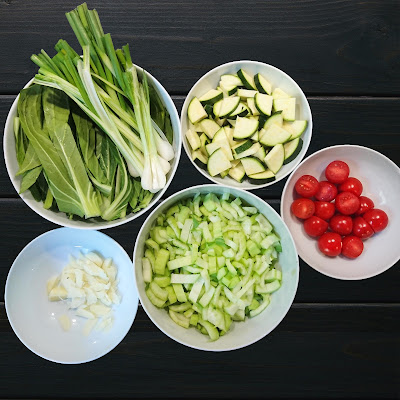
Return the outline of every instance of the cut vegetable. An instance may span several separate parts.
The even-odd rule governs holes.
[[[254,76],[254,82],[257,89],[260,93],[266,94],[270,95],[272,90],[271,84],[259,73]]]
[[[262,130],[261,133],[260,143],[266,146],[271,147],[275,146],[277,144],[284,143],[291,138],[291,134],[282,128],[281,128],[277,125],[272,125],[266,130]]]
[[[198,98],[194,97],[191,101],[188,107],[188,117],[191,123],[195,124],[203,119],[207,117],[207,114],[203,107]]]
[[[265,171],[255,174],[249,175],[249,179],[251,183],[258,184],[263,183],[267,183],[275,180],[275,174],[270,170],[265,170]]]
[[[286,130],[291,133],[291,135],[290,139],[292,140],[301,136],[307,128],[308,122],[304,120],[296,120],[292,122],[284,122],[282,126],[282,128]]]
[[[260,93],[256,93],[255,97],[254,95],[255,106],[260,113],[264,115],[270,116],[271,115],[273,99],[272,96]]]
[[[275,174],[280,170],[283,164],[285,156],[284,148],[282,144],[276,144],[269,152],[266,156],[264,161],[269,169]]]
[[[234,130],[233,138],[238,139],[244,139],[250,137],[257,131],[258,125],[258,121],[247,118],[238,117],[237,120]]]
[[[300,137],[290,141],[284,144],[284,148],[285,154],[284,164],[287,164],[294,160],[298,155],[302,149],[303,141]]]
[[[201,144],[200,139],[198,134],[189,129],[189,130],[186,131],[186,137],[192,149],[192,150],[196,150],[201,147]]]
[[[293,121],[295,120],[296,100],[295,98],[281,98],[277,99],[274,99],[273,103],[275,111],[282,111],[282,115],[284,120],[287,121]]]
[[[229,159],[227,157],[222,149],[218,149],[210,156],[207,165],[208,172],[209,172],[211,176],[215,176],[228,169],[229,170],[231,166]]]
[[[212,105],[223,98],[223,92],[220,90],[219,90],[212,89],[198,99],[203,105],[208,104]]]
[[[251,175],[259,173],[265,171],[265,168],[261,161],[258,158],[252,157],[241,158],[241,162],[247,175]]]
[[[237,73],[238,76],[242,82],[246,89],[252,90],[256,90],[256,88],[253,77],[246,72],[242,69],[240,69]]]
[[[216,117],[223,118],[225,118],[229,116],[238,106],[240,101],[239,97],[233,96],[235,97],[228,97],[221,100],[215,103],[213,107],[213,111]]]

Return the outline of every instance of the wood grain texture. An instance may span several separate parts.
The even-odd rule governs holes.
[[[336,302],[340,303],[353,302],[396,302],[400,302],[400,292],[397,285],[400,280],[400,272],[399,263],[384,273],[374,278],[361,281],[341,281],[324,276],[301,261],[300,266],[300,282],[295,302]],[[58,227],[39,216],[32,211],[19,199],[0,199],[0,236],[2,240],[0,255],[0,300],[4,295],[4,286],[9,269],[13,261],[26,244],[39,235],[47,231]],[[104,232],[113,238],[124,247],[131,258],[138,231],[147,216],[142,216],[137,219],[119,227],[105,230]],[[270,205],[279,211],[279,200],[268,200]]]
[[[4,306],[0,305],[0,370],[10,372],[0,376],[1,397],[40,398],[56,397],[71,398],[205,398],[226,397],[229,393],[229,398],[396,398],[399,393],[399,368],[400,343],[397,333],[397,320],[400,306],[382,305],[367,306],[361,305],[330,306],[325,304],[318,307],[303,304],[292,307],[284,321],[269,335],[252,346],[234,352],[216,353],[207,353],[191,349],[174,342],[155,327],[140,307],[133,327],[117,348],[103,358],[89,364],[77,365],[56,365],[39,358],[23,346],[11,330],[5,317]]]
[[[374,149],[384,154],[400,165],[400,143],[398,136],[400,129],[400,98],[312,97],[308,99],[313,113],[313,134],[311,144],[308,150],[307,155],[328,146],[338,144],[360,144]],[[167,195],[183,189],[192,184],[212,183],[198,172],[188,159],[183,148],[182,155],[177,172],[169,188]],[[0,153],[0,197],[17,197],[4,165],[3,153]],[[266,199],[280,198],[286,179],[278,183],[263,189],[253,191],[259,196]],[[7,115],[15,96],[0,96],[0,138],[2,138],[4,125]],[[184,96],[172,96],[179,112],[184,100]]]
[[[302,1],[281,0],[267,1],[250,0],[246,2],[205,0],[201,2],[185,1],[159,1],[155,0],[137,1],[116,0],[111,2],[92,0],[89,5],[98,9],[105,31],[112,34],[115,44],[119,46],[129,42],[133,49],[134,61],[156,76],[169,92],[176,94],[185,94],[202,75],[214,67],[226,62],[242,59],[256,60],[272,64],[283,70],[295,79],[307,94],[400,94],[400,6],[397,0],[368,0],[360,2],[356,0]],[[2,69],[0,76],[0,92],[4,94],[14,94],[31,78],[37,68],[28,60],[32,53],[38,53],[42,47],[51,54],[55,43],[61,37],[77,45],[64,14],[76,6],[78,2],[55,0],[30,1],[2,0],[0,4],[1,23],[0,28],[1,45],[0,62]]]

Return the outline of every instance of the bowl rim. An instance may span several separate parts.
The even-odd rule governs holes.
[[[301,168],[304,163],[313,157],[319,154],[332,149],[339,148],[358,148],[368,152],[374,153],[376,155],[382,158],[398,170],[400,176],[400,169],[391,159],[379,152],[375,150],[365,146],[349,144],[341,144],[339,145],[335,145],[323,148],[311,154],[302,160],[289,177],[286,182],[282,192],[280,206],[280,213],[283,220],[284,220],[283,207],[284,202],[284,198],[288,189],[289,183],[292,179],[297,170]],[[383,269],[373,273],[365,274],[359,277],[345,277],[329,273],[329,272],[322,271],[314,266],[310,263],[308,257],[303,257],[298,253],[299,256],[305,263],[316,271],[331,278],[338,279],[336,280],[350,281],[365,280],[379,275],[385,272],[395,265],[400,259],[400,254],[393,264],[387,266]]]
[[[184,113],[184,109],[186,109],[192,96],[192,92],[197,85],[203,80],[221,68],[241,63],[248,63],[254,65],[259,65],[266,66],[282,74],[286,79],[297,87],[305,101],[305,108],[308,112],[310,116],[307,127],[310,131],[310,135],[307,147],[303,145],[304,153],[303,158],[304,158],[310,145],[312,139],[313,123],[311,108],[305,94],[297,82],[292,77],[282,70],[270,64],[258,61],[248,60],[237,60],[218,65],[199,78],[193,85],[189,91],[182,106],[180,117],[182,144],[187,156],[194,167],[205,177],[216,184],[233,188],[239,188],[235,186],[232,186],[229,182],[221,183],[212,177],[204,170],[199,167],[192,159],[190,150],[189,150],[186,137],[183,128],[183,121],[188,118]],[[240,189],[248,191],[261,189],[272,185],[281,181],[291,174],[301,161],[302,159],[297,156],[293,165],[287,172],[285,175],[271,182],[269,182],[252,187],[240,187]]]
[[[169,187],[176,173],[180,160],[181,155],[182,139],[180,119],[176,106],[171,96],[159,81],[151,74],[138,65],[133,64],[141,73],[141,70],[145,71],[149,79],[164,98],[167,99],[165,106],[171,106],[170,119],[176,121],[177,131],[174,135],[174,142],[176,138],[174,149],[175,155],[173,164],[171,165],[170,176],[167,180],[165,187],[156,193],[148,206],[134,214],[112,221],[96,221],[91,224],[84,221],[78,221],[80,224],[70,224],[68,220],[61,222],[54,211],[49,216],[42,204],[38,204],[34,199],[27,199],[24,193],[19,194],[19,186],[15,176],[12,176],[11,165],[11,159],[16,157],[15,151],[8,151],[6,143],[10,134],[6,132],[13,132],[13,124],[12,117],[16,112],[18,102],[20,94],[18,94],[11,106],[8,112],[4,128],[3,143],[3,151],[6,168],[9,178],[15,190],[19,196],[30,209],[43,218],[57,225],[74,229],[93,230],[99,230],[113,228],[122,225],[135,219],[143,215],[157,204]],[[33,82],[33,77],[22,89],[29,87]]]
[[[76,362],[72,361],[67,362],[44,356],[29,346],[21,336],[19,332],[15,327],[10,313],[8,308],[9,284],[10,277],[19,259],[26,250],[35,244],[34,243],[42,239],[55,233],[55,231],[66,230],[74,230],[73,228],[65,227],[58,227],[42,234],[36,237],[24,246],[13,262],[8,273],[5,286],[4,299],[6,314],[12,330],[21,342],[28,349],[38,356],[48,361],[54,362],[58,364],[75,365],[87,363],[99,359],[112,351],[119,345],[129,332],[133,324],[136,317],[139,304],[139,296],[137,292],[137,300],[135,309],[132,315],[132,321],[129,327],[119,340],[115,344],[108,348],[107,348],[97,356],[89,358],[85,360]],[[131,265],[130,257],[123,247],[114,239],[102,232],[93,229],[89,234],[101,235],[114,244],[129,261],[128,265]],[[133,272],[133,278],[135,282],[135,289],[137,289],[135,274]]]
[[[298,289],[299,281],[299,274],[300,270],[298,253],[295,242],[289,229],[281,216],[273,208],[270,204],[251,192],[238,188],[233,188],[227,185],[215,184],[203,184],[186,188],[175,193],[166,199],[165,199],[155,208],[151,212],[143,223],[136,239],[133,252],[133,261],[135,276],[135,283],[140,302],[147,315],[150,319],[157,327],[163,333],[173,340],[185,346],[198,350],[213,352],[223,352],[237,350],[247,347],[261,340],[273,331],[283,320],[289,311],[294,301]],[[264,331],[253,340],[249,342],[239,346],[230,347],[218,349],[209,349],[200,347],[175,338],[172,334],[164,330],[146,307],[145,302],[142,301],[141,292],[139,288],[139,284],[136,278],[136,271],[140,267],[136,265],[136,256],[138,249],[139,239],[143,234],[143,232],[148,222],[153,216],[157,214],[167,201],[170,201],[190,190],[195,190],[198,189],[209,189],[211,193],[213,189],[220,191],[226,190],[227,192],[232,191],[237,191],[242,194],[235,195],[239,197],[244,194],[245,196],[249,195],[256,200],[264,202],[267,208],[280,219],[285,229],[287,230],[289,239],[296,255],[296,262],[295,287],[292,296],[289,300],[282,314],[275,325],[268,330]]]

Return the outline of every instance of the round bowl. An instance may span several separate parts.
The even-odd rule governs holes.
[[[208,351],[225,351],[238,349],[252,344],[263,338],[279,324],[288,311],[294,299],[298,285],[299,273],[299,267],[298,258],[294,242],[288,229],[276,211],[268,204],[253,194],[239,189],[216,185],[200,185],[180,191],[167,199],[154,209],[144,223],[138,235],[134,250],[133,259],[135,267],[136,282],[141,304],[149,317],[159,329],[171,338],[182,344],[196,349]],[[215,341],[210,341],[208,337],[202,334],[193,328],[186,329],[176,325],[165,310],[155,307],[149,300],[145,292],[145,284],[143,280],[141,260],[143,256],[145,240],[148,238],[150,230],[158,215],[163,212],[175,203],[200,193],[201,194],[213,193],[218,194],[229,193],[235,197],[239,197],[246,203],[257,208],[261,213],[267,217],[280,237],[283,250],[279,258],[279,264],[282,270],[282,287],[271,296],[271,304],[261,313],[256,317],[248,319],[244,322],[233,323],[228,333]]]
[[[174,134],[173,139],[173,145],[175,156],[171,164],[171,168],[167,175],[167,180],[166,185],[162,190],[155,194],[152,200],[147,207],[136,213],[132,213],[123,218],[112,221],[105,221],[90,219],[85,221],[79,220],[70,220],[66,214],[61,212],[55,212],[44,209],[42,202],[37,202],[33,197],[29,190],[19,195],[22,199],[31,209],[44,218],[56,224],[67,227],[82,229],[104,229],[118,226],[137,218],[145,213],[159,201],[169,186],[175,174],[179,162],[181,151],[181,138],[179,120],[179,116],[175,106],[170,96],[161,84],[152,75],[147,72],[148,80],[156,90],[162,100],[170,115],[172,125]],[[18,95],[11,107],[7,117],[4,133],[3,145],[6,168],[11,181],[18,194],[19,194],[22,177],[16,175],[19,168],[16,157],[15,144],[15,139],[13,129],[13,120],[17,113],[17,105],[19,97]],[[141,76],[141,68],[138,66],[138,75]],[[24,88],[32,84],[32,79]]]
[[[398,239],[400,235],[400,212],[396,209],[400,201],[400,169],[388,158],[376,151],[365,147],[352,145],[340,145],[326,148],[311,155],[300,164],[287,181],[282,194],[281,205],[281,215],[292,234],[300,257],[310,266],[321,273],[334,278],[346,280],[359,280],[375,276],[387,270],[400,259],[400,249],[398,245]],[[293,215],[290,210],[292,201],[299,196],[294,192],[294,186],[299,177],[305,174],[309,174],[320,180],[326,180],[324,173],[326,166],[333,160],[342,160],[350,166],[350,175],[359,179],[363,185],[363,194],[373,200],[375,207],[383,210],[388,214],[389,224],[385,230],[374,235],[364,242],[364,251],[357,259],[349,259],[343,256],[331,258],[324,255],[318,249],[317,241],[306,234],[303,228],[303,223]]]
[[[196,169],[203,175],[214,183],[225,185],[234,188],[238,188],[246,190],[260,189],[277,183],[291,173],[304,157],[310,144],[312,133],[312,116],[309,104],[305,95],[299,86],[291,77],[281,70],[271,65],[260,62],[243,60],[231,62],[218,66],[207,73],[197,81],[189,92],[182,107],[181,116],[181,127],[183,146],[189,158]],[[266,77],[274,88],[279,87],[296,98],[296,118],[309,121],[306,131],[302,134],[303,146],[297,157],[289,163],[283,166],[277,174],[275,180],[271,182],[257,185],[246,181],[239,183],[228,175],[224,178],[217,176],[211,177],[206,170],[199,167],[192,159],[190,147],[185,134],[190,127],[190,122],[187,116],[187,109],[193,97],[199,97],[211,89],[215,89],[218,85],[221,75],[228,74],[235,74],[242,68],[250,74],[260,73]]]
[[[15,260],[9,272],[5,289],[5,305],[8,318],[12,328],[22,343],[34,353],[45,359],[62,364],[76,364],[92,361],[108,353],[119,344],[128,332],[134,320],[138,305],[138,297],[134,281],[134,274],[130,258],[121,246],[107,235],[97,231],[85,231],[67,228],[59,228],[43,234],[32,241],[23,249]],[[69,255],[78,256],[80,252],[84,252],[96,251],[104,257],[111,257],[117,267],[118,288],[122,298],[120,305],[113,307],[114,323],[108,332],[99,332],[94,330],[86,337],[82,331],[87,319],[74,316],[73,312],[67,310],[67,305],[62,302],[49,302],[45,285],[52,276],[59,275],[68,262]],[[65,333],[57,318],[66,313],[72,321],[71,329]]]

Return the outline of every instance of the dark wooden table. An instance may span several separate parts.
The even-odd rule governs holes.
[[[37,357],[20,343],[8,323],[3,302],[6,277],[13,260],[24,246],[38,235],[56,227],[35,214],[20,199],[10,183],[1,154],[0,186],[0,398],[7,398],[195,398],[400,398],[400,348],[399,322],[400,313],[400,263],[376,278],[355,282],[340,281],[325,277],[301,262],[300,284],[294,304],[283,322],[268,336],[250,347],[233,352],[213,354],[189,349],[169,339],[155,327],[141,308],[130,332],[118,347],[105,357],[89,364],[70,366],[54,364]],[[400,2],[383,0],[231,1],[96,0],[89,2],[89,6],[98,8],[105,31],[111,31],[116,45],[130,42],[135,62],[156,76],[173,97],[179,111],[187,93],[196,80],[213,67],[232,60],[249,59],[270,63],[284,70],[296,80],[308,97],[314,118],[313,138],[308,154],[332,144],[360,144],[376,149],[399,164],[400,157]],[[60,37],[76,44],[64,14],[76,6],[78,2],[53,0],[0,0],[0,129],[2,129],[9,109],[18,92],[37,70],[28,57],[43,48],[50,52]],[[208,182],[191,165],[183,153],[179,168],[166,196],[191,185]],[[121,227],[105,231],[131,254],[139,227],[145,221],[143,217]],[[277,209],[284,181],[271,187],[254,192]]]

